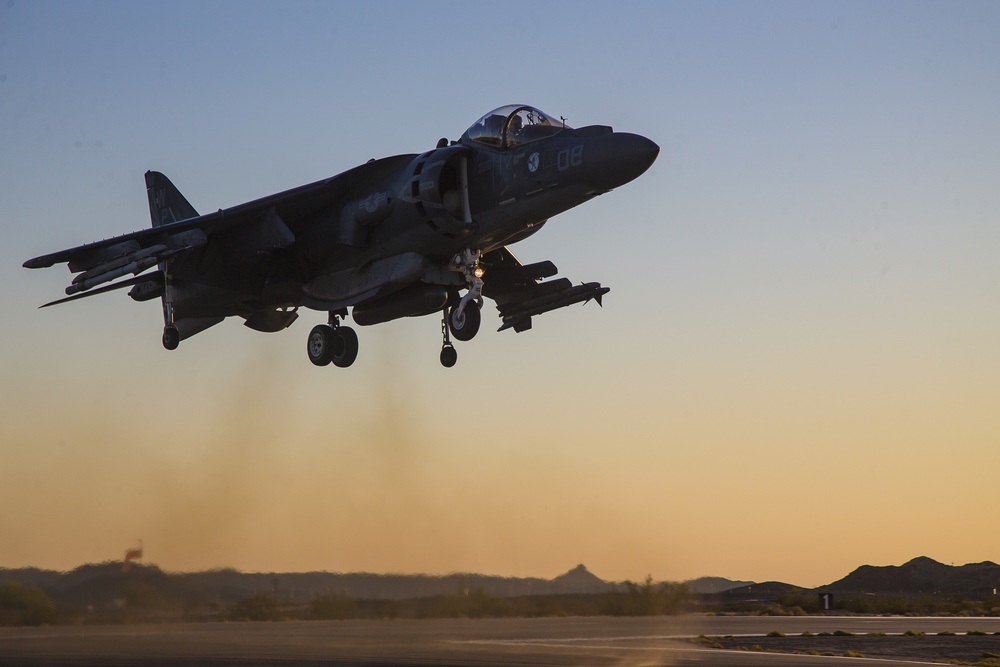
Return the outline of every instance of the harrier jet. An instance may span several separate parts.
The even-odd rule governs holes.
[[[45,307],[125,287],[134,301],[161,299],[164,324],[162,343],[167,350],[231,316],[243,317],[245,326],[260,332],[280,332],[297,319],[300,307],[327,313],[327,323],[314,326],[307,339],[308,358],[315,365],[351,366],[359,351],[358,336],[345,319],[363,327],[405,317],[442,313],[441,364],[453,367],[458,357],[451,340],[470,341],[479,330],[484,296],[495,302],[503,330],[526,331],[535,316],[573,304],[601,299],[610,289],[597,282],[575,284],[565,277],[546,281],[558,272],[552,261],[521,264],[508,247],[536,233],[549,218],[629,182],[648,170],[660,148],[647,138],[598,125],[573,129],[562,120],[527,105],[508,105],[485,114],[456,141],[440,140],[434,150],[373,160],[330,178],[201,216],[165,175],[150,170],[145,176],[152,228],[34,258],[23,264],[30,269],[65,263],[75,275],[63,298]]]

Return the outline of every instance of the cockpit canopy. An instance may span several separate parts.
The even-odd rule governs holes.
[[[533,107],[522,105],[507,105],[487,113],[468,129],[462,138],[463,143],[474,142],[505,149],[547,137],[569,128],[561,121]]]

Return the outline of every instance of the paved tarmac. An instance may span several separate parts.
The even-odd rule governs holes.
[[[911,665],[921,663],[702,649],[681,639],[686,635],[762,635],[773,630],[790,633],[836,631],[901,633],[909,630],[966,632],[970,630],[1000,632],[1000,618],[764,617],[685,617],[625,618],[465,619],[251,623],[229,623],[123,626],[62,626],[38,628],[0,628],[0,665],[52,666],[145,665],[164,667],[219,666],[346,666],[414,667],[418,665],[470,666],[522,665],[644,667],[663,665],[702,665],[722,667],[773,665],[788,667]]]

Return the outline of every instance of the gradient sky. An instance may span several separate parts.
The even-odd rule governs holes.
[[[1000,559],[996,517],[1000,491],[1000,5],[994,2],[410,3],[10,2],[0,7],[0,410],[0,565],[64,568],[116,558],[142,538],[147,561],[175,571],[227,566],[253,571],[477,572],[550,578],[582,562],[604,579],[682,579],[708,575],[820,586],[861,564],[898,564],[921,554],[952,564]],[[439,366],[440,320],[431,316],[360,329],[361,356],[351,369],[314,368],[305,357],[305,336],[324,316],[308,310],[284,333],[260,335],[233,319],[165,352],[158,301],[136,304],[119,292],[39,311],[37,305],[60,296],[70,276],[62,266],[33,272],[20,267],[30,257],[149,226],[142,172],[160,169],[204,213],[339,173],[370,158],[428,150],[441,137],[456,139],[480,114],[508,102],[531,103],[576,125],[603,124],[649,136],[662,147],[657,163],[638,180],[559,217],[514,250],[524,262],[552,259],[571,280],[599,280],[612,288],[603,308],[576,306],[539,317],[532,332],[495,332],[489,303],[478,339],[461,345],[455,369]]]

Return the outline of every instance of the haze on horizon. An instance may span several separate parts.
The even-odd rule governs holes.
[[[1000,6],[989,2],[546,3],[498,20],[495,5],[455,3],[65,3],[37,1],[0,6],[0,295],[0,567],[66,568],[118,558],[141,537],[148,561],[170,570],[463,572],[551,578],[580,563],[605,580],[684,579],[707,575],[814,586],[838,579],[860,564],[900,564],[921,555],[956,564],[1000,559],[991,513],[1000,500],[1000,308],[1000,188],[1000,41]],[[455,369],[439,367],[439,322],[433,316],[358,329],[363,353],[350,370],[316,369],[305,360],[304,335],[323,316],[306,311],[287,332],[263,336],[228,320],[169,354],[161,348],[159,304],[135,304],[119,292],[40,311],[36,306],[61,296],[67,273],[21,269],[29,257],[148,226],[143,171],[164,171],[199,211],[211,211],[330,176],[375,157],[429,150],[441,136],[456,139],[480,114],[510,101],[532,104],[575,125],[606,124],[650,137],[662,147],[658,161],[641,179],[558,217],[514,250],[523,261],[552,260],[567,277],[611,286],[604,303],[546,314],[524,334],[494,333],[488,304],[480,336],[463,346]]]

